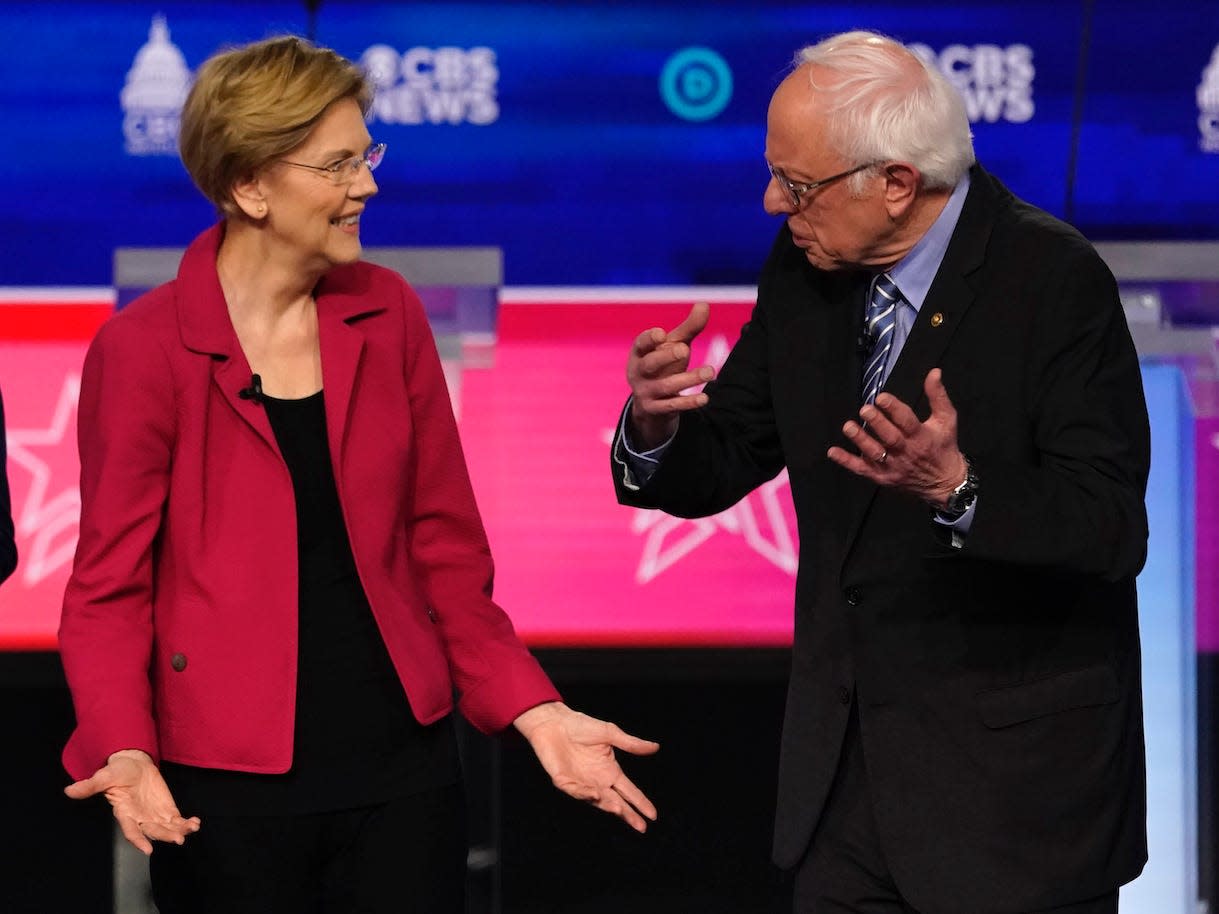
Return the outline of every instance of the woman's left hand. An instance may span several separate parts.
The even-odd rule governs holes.
[[[550,702],[530,709],[519,716],[513,723],[530,743],[536,755],[558,789],[621,818],[638,832],[645,832],[649,821],[656,821],[656,808],[622,771],[614,754],[615,748],[637,755],[649,755],[658,751],[660,744],[629,735],[614,724],[577,712],[560,702]]]

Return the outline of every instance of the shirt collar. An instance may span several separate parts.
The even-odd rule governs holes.
[[[955,187],[942,211],[929,229],[904,258],[887,273],[898,287],[905,301],[911,305],[916,312],[920,310],[943,259],[962,210],[970,184],[970,173],[966,172]]]

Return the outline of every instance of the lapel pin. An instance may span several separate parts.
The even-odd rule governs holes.
[[[943,323],[944,317],[941,312],[936,312],[931,316],[930,322],[932,327],[939,327]]]

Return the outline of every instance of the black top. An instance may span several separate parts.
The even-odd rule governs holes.
[[[261,397],[293,482],[297,514],[299,569],[299,650],[293,766],[285,775],[268,775],[216,770],[166,763],[162,767],[182,814],[285,814],[357,808],[455,782],[459,771],[451,719],[425,727],[415,721],[358,577],[337,492],[327,442],[323,393],[297,400]]]

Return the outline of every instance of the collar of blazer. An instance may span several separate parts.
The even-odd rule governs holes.
[[[223,232],[222,222],[198,236],[183,255],[174,288],[181,339],[188,350],[212,356],[212,375],[225,400],[274,450],[279,450],[266,413],[251,400],[241,400],[238,392],[249,384],[252,371],[241,348],[227,310],[215,263]],[[364,334],[349,325],[356,320],[385,310],[384,298],[370,290],[373,272],[357,263],[334,268],[322,279],[316,290],[320,346],[325,377],[327,429],[332,455],[341,454],[358,368],[364,349]]]
[[[192,351],[231,359],[241,354],[237,338],[228,314],[216,267],[216,258],[225,233],[223,221],[202,232],[186,249],[179,266],[175,288],[179,326],[183,344]],[[368,271],[359,269],[359,264],[337,266],[323,277],[315,290],[320,325],[333,319],[347,323],[386,309],[379,297],[370,295]]]

